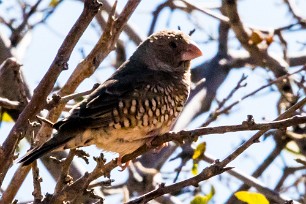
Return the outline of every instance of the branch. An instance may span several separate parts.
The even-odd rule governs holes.
[[[188,2],[184,0],[180,0],[184,3],[189,7],[195,10],[197,10],[206,14],[211,17],[215,18],[216,19],[221,21],[219,22],[227,23],[229,22],[229,18],[225,16],[222,14],[220,14],[216,12],[214,12],[209,9],[204,8],[200,8],[195,5]]]
[[[300,11],[297,6],[295,0],[284,0],[284,1],[288,6],[290,12],[292,13],[293,17],[297,19],[299,23],[300,22],[303,23],[305,26],[306,19],[303,18]]]
[[[73,150],[70,150],[68,155],[66,159],[63,161],[61,166],[62,168],[61,174],[57,182],[54,192],[55,194],[62,190],[63,186],[64,186],[72,182],[70,177],[69,174],[69,168],[73,159],[75,155],[76,150],[75,149],[71,149]]]
[[[288,62],[290,66],[295,67],[293,66],[298,66],[306,64],[306,53],[302,51],[300,52],[289,54],[288,55]]]
[[[28,87],[24,80],[24,78],[21,69],[21,64],[14,58],[8,58],[1,64],[0,71],[0,97],[13,101],[19,102],[19,113],[26,106],[30,97],[30,92]],[[12,118],[17,121],[18,115],[12,114],[11,114]],[[10,115],[10,111],[8,111],[9,113]]]
[[[41,186],[40,183],[42,182],[42,178],[39,175],[39,168],[37,166],[37,161],[36,161],[32,163],[32,167],[33,181],[34,190],[32,194],[34,197],[34,204],[36,203],[40,203],[43,198],[41,190]]]
[[[302,71],[306,70],[306,66],[305,66],[300,69],[292,73],[289,73],[278,78],[262,86],[248,94],[244,96],[240,99],[225,107],[221,110],[218,108],[212,113],[210,115],[208,119],[200,126],[206,126],[217,119],[217,117],[221,115],[222,114],[229,112],[234,106],[240,103],[247,98],[256,94],[266,88],[272,86],[270,85],[276,84],[288,79],[291,76]]]
[[[284,148],[290,140],[288,137],[284,138],[283,139],[281,135],[277,135],[275,136],[276,144],[274,148],[270,154],[265,158],[264,157],[263,161],[252,174],[252,178],[257,178],[263,174],[263,173],[272,163],[280,154]],[[243,183],[236,191],[245,191],[254,186],[252,185],[251,185],[243,180],[242,179]],[[238,200],[234,194],[232,194],[228,199],[226,203],[229,204],[235,204],[241,201],[238,201]]]
[[[91,51],[87,57],[80,63],[77,66],[65,84],[58,93],[59,96],[68,95],[74,92],[80,83],[84,80],[92,75],[99,65],[114,48],[120,34],[129,18],[132,14],[140,2],[140,0],[129,0],[126,5],[121,14],[115,20],[114,16],[116,4],[114,6],[111,13],[109,15],[107,26],[104,31],[102,35],[95,46]],[[38,142],[42,142],[49,138],[53,129],[47,126],[48,125],[43,124],[35,139]],[[52,121],[56,121],[60,115],[65,106],[65,103],[61,103],[55,108],[50,111],[47,117],[48,120]]]
[[[143,39],[140,34],[141,33],[137,33],[137,29],[135,27],[132,23],[127,23],[123,30],[132,41],[137,45],[139,45],[143,40]],[[102,9],[99,16],[98,14],[96,17],[96,18],[100,25],[103,29],[105,28],[106,24],[105,20],[103,18],[102,13]],[[112,7],[109,2],[110,1],[104,1],[103,4],[103,11],[104,9],[107,13],[111,13]],[[115,12],[115,16],[119,16],[119,13],[117,12]]]
[[[218,133],[233,132],[247,130],[244,128],[248,127],[248,130],[254,130],[253,127],[257,130],[262,130],[287,127],[293,125],[304,123],[306,122],[306,117],[300,116],[294,116],[294,117],[287,119],[266,123],[257,124],[253,123],[243,122],[242,125],[228,126],[223,126],[207,128],[201,128],[190,131],[181,131],[178,133],[167,133],[153,140],[151,145],[156,146],[155,142],[161,144],[159,140],[164,137],[163,143],[165,140],[172,141],[185,142],[186,140],[189,142],[194,141],[198,136]],[[218,162],[207,168],[202,171],[199,175],[181,182],[176,183],[172,185],[166,187],[162,186],[157,189],[146,194],[134,200],[127,203],[128,204],[145,203],[159,196],[163,195],[167,193],[175,192],[184,187],[194,185],[192,186],[197,186],[199,182],[207,179],[211,177],[222,173],[227,170],[229,170],[232,168],[224,168],[229,162],[228,158],[232,159],[237,157],[239,155],[235,155],[234,152],[221,162]],[[272,198],[283,201],[279,196],[275,198],[275,192]],[[266,188],[260,188],[270,193],[274,192]],[[125,155],[122,160],[125,161]],[[306,99],[304,99],[304,103],[306,103]],[[250,142],[254,144],[254,140]],[[259,188],[258,184],[256,188]]]
[[[283,174],[280,179],[276,185],[275,190],[280,191],[285,181],[288,177],[296,172],[296,171],[305,170],[306,168],[305,166],[299,166],[297,167],[285,167],[283,173]]]
[[[224,166],[225,166],[232,161],[249,147],[261,137],[264,133],[268,131],[268,128],[265,128],[259,131],[248,140],[239,147],[230,155],[221,162]],[[286,111],[277,117],[275,120],[282,120],[285,118],[292,117],[295,113],[296,110],[304,106],[306,102],[306,98],[303,99],[294,105],[292,106]],[[296,117],[295,115],[293,118]]]
[[[254,32],[252,30],[244,26],[240,19],[237,8],[237,0],[223,0],[221,4],[224,4],[227,15],[230,20],[230,24],[237,38],[240,42],[243,47],[249,52],[252,57],[256,62],[256,64],[262,67],[266,67],[270,69],[277,78],[288,73],[286,70],[289,64],[282,58],[270,55],[267,51],[268,45],[264,49],[258,45],[260,44],[250,43],[251,36]],[[282,94],[281,102],[286,100],[290,103],[294,103],[294,98],[292,92],[291,84],[287,81],[277,85],[279,89]]]
[[[161,136],[157,137],[153,140],[151,145],[156,146],[165,142],[176,141],[181,143],[186,141],[191,142],[195,140],[198,137],[202,135],[217,134],[222,134],[230,132],[246,131],[255,130],[265,130],[285,128],[299,124],[302,124],[306,122],[306,116],[295,116],[285,119],[281,119],[266,123],[256,123],[252,121],[244,121],[239,125],[231,125],[212,127],[204,127],[192,130],[184,130],[177,132],[167,133]],[[306,98],[302,100],[302,103],[306,104]],[[122,162],[125,162],[124,158]]]
[[[18,109],[20,105],[21,104],[17,101],[12,101],[8,99],[0,97],[0,106],[7,109]]]
[[[146,144],[142,146],[131,154],[126,155],[122,157],[122,163],[132,160],[144,153],[157,147],[166,142],[172,141],[176,141],[180,143],[193,141],[202,135],[222,133],[229,132],[241,131],[254,130],[263,130],[260,132],[265,132],[269,128],[283,128],[294,125],[304,123],[306,122],[306,116],[294,116],[294,117],[282,120],[266,123],[253,124],[244,123],[241,125],[224,126],[205,128],[201,128],[189,131],[182,131],[175,133],[168,133],[154,138],[149,146]],[[90,173],[86,174],[71,185],[66,187],[59,193],[53,198],[54,200],[61,199],[70,199],[71,195],[81,193],[86,189],[90,182],[96,179],[101,176],[109,177],[110,173],[117,165],[117,161],[113,160],[106,164],[104,164],[104,160],[102,157],[102,162],[98,163],[95,169]],[[225,168],[219,168],[220,166],[225,167],[228,163],[234,159],[252,144],[256,141],[254,139],[249,141],[233,153],[221,162],[210,168],[216,168],[223,171]],[[303,99],[284,114],[278,117],[281,118],[293,114],[293,110],[299,109],[302,105],[306,103],[306,99]],[[211,172],[211,169],[207,169],[209,170],[205,170],[204,177],[209,178],[206,171]]]
[[[245,175],[241,172],[237,170],[233,169],[231,169],[226,172],[240,180],[249,186],[256,188],[259,192],[263,194],[270,200],[271,200],[276,203],[286,203],[286,201],[292,200],[289,198],[285,197],[281,195],[277,192],[270,189],[260,182],[260,181],[253,177]],[[213,163],[216,161],[210,157],[206,155],[205,154],[203,158],[206,162]],[[298,202],[294,201],[294,204],[299,204]]]
[[[105,58],[113,49],[118,39],[120,34],[129,18],[135,10],[138,5],[141,1],[139,0],[129,0],[121,13],[118,18],[114,19],[115,5],[112,10],[109,16],[107,26],[98,42],[87,57],[78,65],[66,83],[59,92],[58,95],[67,95],[74,92],[75,90],[82,81],[90,76],[97,69],[99,65]],[[72,196],[71,200],[78,194],[74,193],[70,194],[64,190],[68,187],[71,191],[84,192],[87,187],[89,183],[88,180],[93,180],[92,175],[85,174],[80,180],[80,186],[73,188],[74,186],[65,187],[61,192],[55,195],[53,199],[57,202],[62,202],[60,201],[65,200],[68,195]],[[48,138],[52,130],[48,125],[43,124],[39,132],[36,136],[36,140],[41,142]],[[64,104],[60,104],[60,105],[50,111],[47,119],[51,121],[56,121],[64,107]],[[96,172],[100,172],[100,167],[94,171]],[[115,165],[113,168],[117,167]]]
[[[147,202],[165,194],[176,192],[187,186],[193,186],[198,187],[200,182],[208,179],[212,177],[220,174],[231,169],[231,167],[229,167],[225,168],[221,166],[216,162],[217,163],[210,165],[212,166],[207,167],[199,174],[198,175],[188,179],[176,183],[168,186],[165,186],[165,184],[161,184],[157,189],[152,191],[133,200],[126,203],[127,204],[138,204],[147,203]]]
[[[42,1],[43,0],[38,0],[29,10],[28,12],[23,14],[23,20],[17,28],[12,30],[12,34],[10,38],[11,44],[13,47],[17,46],[21,39],[23,38],[24,34],[24,30],[25,28],[28,24],[29,18],[34,14],[35,14],[37,9],[39,5]]]
[[[2,194],[0,202],[2,204],[8,203],[12,203],[13,200],[15,196],[20,188],[21,185],[28,174],[31,168],[30,164],[29,166],[25,167],[19,166],[18,168],[12,177],[12,178],[8,186]]]
[[[81,14],[79,18],[70,31],[66,37],[57,54],[55,58],[47,72],[39,84],[36,88],[33,96],[31,100],[19,117],[2,146],[0,150],[0,187],[9,167],[12,163],[13,159],[12,156],[19,140],[24,136],[23,134],[27,128],[27,121],[35,116],[39,111],[43,109],[45,103],[42,103],[42,101],[46,101],[47,95],[51,92],[54,85],[58,77],[62,70],[67,68],[67,63],[69,59],[73,49],[83,33],[97,12],[100,6],[98,2],[87,0],[85,3],[84,9]]]
[[[2,63],[7,59],[13,56],[10,50],[9,45],[9,39],[8,39],[4,36],[2,32],[1,31],[0,36],[0,63]]]
[[[50,110],[60,104],[65,104],[71,100],[86,96],[93,92],[99,85],[97,82],[90,90],[78,93],[73,93],[62,97],[56,94],[55,93],[52,97],[52,100],[47,103],[46,109]]]

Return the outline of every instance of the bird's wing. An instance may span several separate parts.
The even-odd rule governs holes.
[[[143,90],[142,86],[148,83],[148,79],[154,77],[154,72],[147,71],[142,73],[137,72],[137,69],[133,69],[132,71],[123,69],[117,72],[109,79],[101,85],[77,108],[72,112],[71,116],[61,121],[57,122],[54,126],[55,129],[59,129],[63,130],[72,129],[96,128],[101,127],[105,125],[112,121],[112,112],[118,105],[119,101],[128,98],[137,90]]]

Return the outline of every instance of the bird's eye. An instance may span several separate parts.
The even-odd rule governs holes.
[[[177,48],[177,46],[176,42],[172,41],[169,43],[169,46],[172,48]]]

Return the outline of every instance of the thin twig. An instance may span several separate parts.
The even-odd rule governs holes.
[[[34,161],[32,164],[33,183],[34,189],[33,193],[32,194],[34,197],[34,204],[36,204],[40,203],[43,198],[41,190],[41,185],[39,184],[43,181],[42,180],[39,175],[39,168],[37,166],[37,161]]]
[[[0,201],[0,204],[4,204],[11,203],[14,199],[17,192],[20,188],[24,180],[28,174],[31,168],[31,166],[29,165],[24,167],[21,165],[20,165],[12,177],[12,178],[9,184],[3,193],[2,193]]]
[[[228,23],[229,22],[229,18],[223,15],[216,12],[214,12],[209,9],[204,8],[200,8],[195,5],[188,2],[184,0],[180,0],[184,3],[189,7],[195,10],[197,10],[206,14],[209,16],[221,21],[222,22]]]
[[[285,181],[289,176],[293,174],[297,171],[304,170],[306,169],[306,166],[300,166],[298,167],[285,167],[283,171],[283,174],[276,185],[275,190],[276,191],[280,191]]]
[[[126,162],[133,159],[142,154],[146,152],[157,147],[166,142],[172,141],[176,141],[182,143],[185,141],[193,141],[198,137],[202,135],[222,133],[229,132],[249,130],[262,129],[265,131],[270,128],[283,128],[301,123],[306,123],[306,116],[294,116],[294,117],[269,123],[253,124],[247,124],[228,126],[223,126],[207,128],[207,127],[194,130],[186,131],[182,131],[175,133],[167,133],[153,139],[150,146],[144,145],[142,146],[134,152],[123,157],[122,158],[122,162]],[[112,160],[112,161],[104,165],[97,165],[95,169],[89,174],[79,179],[74,183],[70,186],[68,186],[62,190],[61,194],[56,195],[58,196],[67,196],[71,194],[70,192],[85,186],[94,180],[101,176],[108,176],[111,170],[118,166],[116,160]],[[240,152],[235,151],[220,163],[217,167],[223,166],[224,167],[231,161],[244,151],[245,149],[251,145],[249,140],[246,146],[245,143],[242,148],[238,148]],[[288,110],[291,115],[293,110],[300,108],[300,106],[306,103],[306,99],[304,99],[291,109]],[[251,139],[252,144],[255,142]],[[211,168],[215,168],[215,166]]]
[[[115,11],[114,6],[109,16],[108,25],[104,30],[103,34],[95,46],[87,57],[78,65],[73,73],[66,83],[62,88],[59,93],[59,95],[66,95],[70,93],[74,92],[77,87],[81,82],[92,74],[97,68],[101,62],[113,49],[124,26],[138,5],[142,1],[138,0],[129,0],[120,15],[115,20],[113,15]],[[100,167],[94,170],[92,174],[86,174],[82,177],[76,182],[70,186],[65,187],[62,191],[55,196],[56,203],[61,203],[61,201],[65,200],[67,195],[72,196],[67,200],[73,200],[78,193],[83,193],[88,186],[90,182],[95,179],[99,172],[103,172]],[[60,105],[50,111],[47,118],[52,121],[56,120],[64,107],[64,104],[60,104]],[[40,132],[37,137],[45,137],[47,132],[52,130],[45,131],[47,127],[43,125]],[[74,193],[70,194],[66,189],[71,189]],[[112,167],[115,168],[116,164]]]
[[[61,191],[64,186],[72,182],[71,179],[72,178],[68,175],[69,173],[69,168],[73,159],[75,155],[76,151],[77,150],[73,149],[71,150],[70,150],[68,155],[66,159],[62,162],[61,161],[62,166],[61,164],[62,169],[61,174],[57,182],[54,192],[56,194]]]
[[[0,97],[0,106],[7,109],[18,109],[20,104],[18,101],[12,101],[8,99]]]
[[[246,86],[247,84],[248,83],[243,83],[247,78],[247,76],[243,74],[237,84],[225,98],[220,102],[218,102],[218,106],[215,112],[219,112],[219,111],[225,104],[239,89]]]
[[[252,178],[257,178],[263,174],[263,173],[273,162],[280,154],[286,145],[290,140],[289,138],[281,138],[280,135],[275,135],[276,144],[274,148],[270,154],[265,158],[264,157],[263,161],[252,174]],[[246,182],[245,182],[235,191],[246,191],[250,188],[254,186],[252,185],[250,185]],[[233,204],[237,203],[237,199],[235,195],[233,193],[227,200],[226,204]],[[277,134],[281,134],[280,131],[277,131],[280,133],[275,133]]]
[[[306,19],[303,18],[299,9],[297,5],[296,4],[295,0],[284,0],[284,1],[288,6],[289,10],[292,14],[294,18],[295,18],[299,21],[297,22],[301,22],[305,24]]]
[[[244,183],[255,188],[261,193],[265,195],[268,199],[273,201],[277,203],[284,203],[287,201],[291,200],[292,199],[283,196],[278,193],[277,192],[270,189],[255,178],[250,176],[245,175],[241,172],[237,170],[233,169],[230,169],[230,170],[226,172],[237,178],[243,182]],[[211,164],[215,162],[215,160],[210,157],[206,155],[204,155],[203,159],[207,162],[211,163]],[[295,204],[297,204],[299,203],[295,201]]]
[[[182,181],[166,186],[164,185],[166,184],[161,184],[158,188],[135,199],[124,204],[138,204],[147,203],[147,202],[165,194],[176,192],[187,186],[193,186],[197,187],[199,184],[199,182],[206,180],[214,176],[218,175],[231,169],[230,167],[224,168],[220,168],[219,164],[217,163],[216,163],[206,168],[199,174],[198,175]]]
[[[221,110],[216,109],[213,113],[211,113],[209,117],[201,126],[204,127],[208,125],[212,122],[216,120],[218,116],[222,114],[227,113],[236,105],[240,103],[247,98],[256,94],[266,88],[271,86],[272,85],[283,81],[289,77],[300,72],[305,70],[306,68],[306,66],[303,66],[302,68],[292,73],[289,73],[287,74],[277,78],[278,79],[273,80],[266,84],[262,86],[248,94],[244,96],[240,99],[225,107]]]
[[[69,59],[73,49],[92,19],[98,11],[100,4],[96,1],[86,0],[85,3],[84,9],[79,18],[74,25],[66,37],[49,69],[35,90],[33,96],[31,100],[20,115],[14,126],[10,132],[7,138],[4,142],[0,150],[0,187],[9,167],[13,161],[12,156],[17,145],[27,128],[27,120],[34,117],[39,111],[43,109],[46,99],[48,95],[51,91],[58,77],[62,70],[67,68],[67,63]]]
[[[258,140],[263,134],[269,130],[269,128],[265,128],[259,131],[248,140],[240,146],[230,155],[224,159],[221,163],[225,166],[232,161],[243,152],[250,146],[256,142],[258,141]],[[306,102],[306,98],[305,98],[298,102],[276,118],[275,121],[278,120],[282,120],[285,118],[292,117],[295,113],[296,110],[304,106]],[[295,125],[297,124],[293,124],[291,125]],[[295,115],[293,118],[296,117]]]

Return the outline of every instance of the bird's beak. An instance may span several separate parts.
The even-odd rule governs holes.
[[[186,48],[183,52],[181,56],[182,61],[185,61],[194,59],[198,57],[202,56],[202,52],[199,48],[194,41],[189,41],[189,42],[186,47]]]

